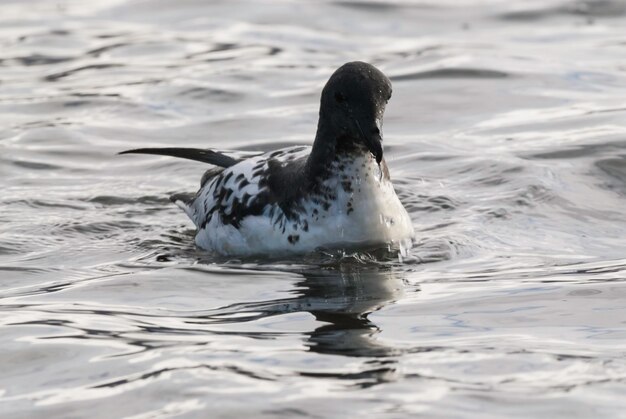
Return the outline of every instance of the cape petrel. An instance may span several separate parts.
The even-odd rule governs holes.
[[[381,245],[392,245],[402,249],[410,245],[414,233],[410,217],[395,193],[383,155],[381,130],[384,111],[392,92],[390,80],[374,66],[363,62],[350,62],[336,70],[323,89],[316,136],[312,147],[294,146],[246,158],[234,157],[214,150],[187,148],[144,148],[125,151],[119,154],[134,153],[164,155],[195,160],[214,165],[203,175],[199,191],[194,194],[176,194],[170,199],[184,210],[197,227],[195,242],[199,247],[225,256],[268,255],[309,252],[321,248],[357,248]]]

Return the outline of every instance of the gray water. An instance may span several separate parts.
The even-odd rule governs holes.
[[[267,1],[3,1],[0,8],[0,410],[6,418],[117,417],[429,417],[533,418],[623,417],[626,398],[626,4],[620,1]],[[294,260],[223,260],[194,248],[192,223],[167,200],[170,193],[195,190],[205,166],[193,162],[146,156],[116,156],[119,151],[132,147],[177,145],[236,150],[269,150],[287,145],[310,144],[315,133],[320,89],[337,66],[356,59],[372,62],[392,78],[395,90],[385,118],[386,155],[396,189],[416,225],[417,241],[405,261],[388,254],[316,254]]]

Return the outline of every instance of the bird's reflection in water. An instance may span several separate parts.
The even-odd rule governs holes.
[[[306,343],[310,350],[318,353],[333,354],[356,357],[383,357],[394,355],[395,350],[377,341],[376,336],[382,330],[367,317],[373,312],[399,299],[404,292],[404,283],[393,270],[367,269],[359,268],[306,271],[302,273],[303,279],[294,284],[294,297],[274,300],[237,304],[226,307],[219,314],[211,316],[212,320],[226,323],[231,322],[252,321],[273,316],[299,312],[307,312],[313,315],[322,325],[307,333]],[[233,314],[237,314],[237,318],[229,318]]]
[[[321,354],[360,357],[363,361],[358,369],[346,372],[343,366],[319,371],[307,369],[299,372],[301,376],[324,379],[334,379],[344,381],[351,387],[368,387],[396,380],[398,375],[396,355],[400,355],[400,350],[379,341],[376,337],[382,330],[368,318],[370,314],[398,300],[405,293],[405,283],[393,270],[384,271],[360,268],[309,271],[302,273],[303,279],[294,284],[296,297],[231,305],[219,317],[227,322],[253,321],[289,313],[308,312],[323,324],[311,331],[305,332],[305,343],[310,351]]]
[[[391,355],[396,351],[375,340],[381,329],[368,318],[371,313],[399,299],[404,291],[403,283],[393,272],[367,271],[359,271],[330,271],[305,274],[305,278],[301,283],[302,295],[293,302],[302,305],[302,311],[309,311],[318,321],[326,323],[311,332],[307,342],[310,350],[321,353],[351,356],[378,357]]]

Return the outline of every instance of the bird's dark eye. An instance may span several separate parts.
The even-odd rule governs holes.
[[[340,92],[336,92],[334,96],[336,101],[339,103],[341,103],[345,101],[346,99],[346,97]]]

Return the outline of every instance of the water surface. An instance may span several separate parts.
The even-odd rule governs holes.
[[[271,1],[15,1],[0,5],[0,407],[6,417],[360,417],[621,417],[626,407],[626,68],[626,6],[620,1],[392,1]],[[116,156],[117,151],[135,147],[175,145],[261,151],[313,141],[320,89],[337,66],[356,59],[372,62],[392,78],[395,90],[385,118],[386,155],[394,183],[416,226],[417,242],[406,260],[383,254],[313,255],[297,260],[221,260],[194,248],[192,224],[168,199],[169,193],[196,190],[204,165],[160,157]]]

